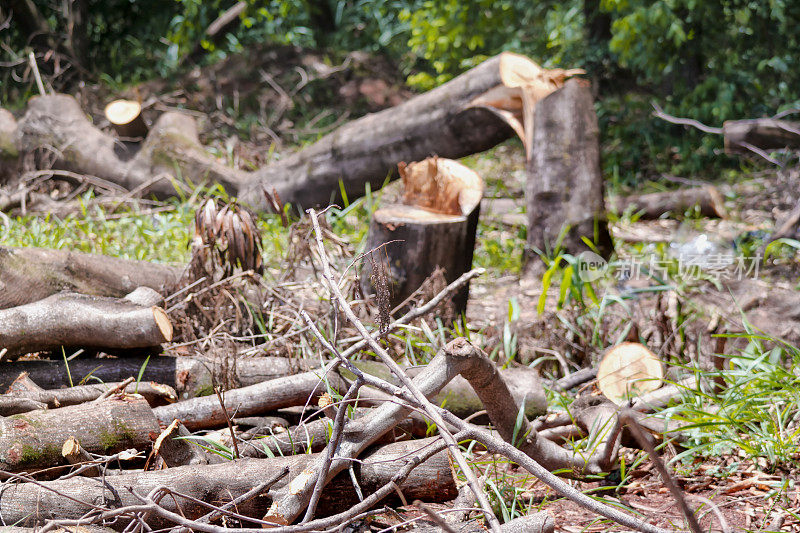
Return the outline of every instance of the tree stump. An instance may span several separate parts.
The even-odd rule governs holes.
[[[141,106],[138,102],[127,100],[115,100],[107,105],[104,110],[104,115],[109,121],[120,138],[126,140],[140,140],[145,138],[148,133],[148,128],[141,114]]]
[[[561,250],[574,254],[590,249],[583,241],[584,237],[590,240],[604,256],[613,250],[604,215],[604,188],[600,166],[599,129],[592,96],[587,81],[572,78],[560,89],[539,101],[536,107],[531,155],[527,163],[527,185],[526,196],[529,222],[526,255],[526,271],[537,272],[543,263],[534,260],[539,253],[551,254],[559,246]]]
[[[450,283],[471,268],[481,199],[484,187],[483,180],[474,171],[452,160],[433,157],[420,162],[398,165],[402,181],[401,191],[389,190],[384,197],[384,205],[374,213],[368,234],[366,251],[371,251],[365,259],[361,275],[361,287],[364,294],[376,294],[382,313],[405,304],[428,279],[440,271],[446,283]],[[466,284],[449,302],[449,314],[456,316],[466,310],[469,288]]]

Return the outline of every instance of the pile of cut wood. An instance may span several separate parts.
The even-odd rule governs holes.
[[[583,395],[572,405],[569,416],[548,416],[545,394],[536,372],[525,367],[501,369],[465,337],[453,339],[423,368],[398,363],[391,332],[416,324],[432,312],[451,319],[465,309],[469,281],[482,272],[470,269],[484,181],[452,159],[487,149],[515,133],[522,139],[527,158],[529,250],[545,250],[558,239],[570,252],[585,249],[584,237],[593,237],[596,251],[609,252],[596,117],[589,87],[571,71],[543,69],[523,56],[502,53],[439,88],[386,111],[356,120],[299,152],[255,172],[234,171],[215,160],[200,143],[194,121],[185,114],[165,113],[149,129],[129,102],[107,108],[117,138],[91,125],[74,99],[65,95],[36,96],[19,122],[0,109],[0,175],[23,175],[0,196],[2,209],[50,202],[29,187],[32,175],[86,180],[125,195],[173,195],[182,187],[175,173],[199,182],[218,183],[254,209],[281,210],[283,200],[299,207],[329,203],[339,192],[362,194],[366,184],[377,185],[399,164],[402,186],[385,194],[370,226],[369,249],[355,294],[375,294],[370,303],[353,302],[341,285],[349,266],[332,260],[328,247],[336,242],[313,209],[307,211],[304,251],[292,259],[315,274],[315,289],[325,305],[295,304],[258,273],[263,269],[259,238],[247,210],[208,202],[198,213],[192,264],[185,268],[50,250],[0,248],[0,383],[7,392],[0,397],[0,525],[47,529],[80,527],[124,531],[209,531],[270,527],[282,531],[313,531],[376,520],[375,509],[388,499],[416,505],[422,512],[415,520],[444,531],[471,531],[479,521],[493,531],[553,531],[555,519],[546,513],[528,515],[501,525],[471,463],[477,458],[505,456],[568,499],[629,529],[656,533],[665,530],[585,495],[550,472],[578,479],[613,470],[622,445],[651,447],[642,429],[659,438],[671,425],[645,415],[677,397],[678,387],[661,388],[660,362],[642,345],[626,345],[609,353],[600,369],[601,394]],[[248,331],[247,310],[266,308],[266,293],[292,311],[282,342],[304,343],[316,349],[316,362],[269,356],[246,357],[239,344]],[[640,197],[624,201],[654,216],[695,203],[695,198]],[[712,189],[700,191],[703,212],[720,214],[719,195]],[[561,390],[575,387],[595,377],[590,370],[553,385]],[[424,504],[456,500],[447,513]],[[371,309],[376,327],[366,325],[364,308]],[[584,437],[592,444],[582,449],[574,443]],[[458,444],[473,442],[466,453]]]

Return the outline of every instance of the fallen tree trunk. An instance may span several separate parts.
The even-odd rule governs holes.
[[[31,483],[18,483],[4,491],[0,504],[0,514],[6,522],[28,527],[42,524],[47,519],[78,519],[93,508],[96,502],[114,509],[142,503],[131,492],[143,495],[160,486],[209,502],[219,504],[232,500],[271,478],[288,466],[292,473],[273,485],[266,497],[261,496],[237,506],[238,513],[253,517],[263,516],[274,493],[287,485],[292,478],[313,465],[318,455],[300,455],[267,459],[245,459],[213,465],[175,467],[159,471],[129,473],[106,477],[103,483],[82,477],[44,482],[38,485]],[[415,468],[407,479],[399,485],[406,499],[440,502],[452,499],[457,493],[447,453],[441,451]],[[433,438],[387,445],[369,453],[354,468],[361,489],[366,495],[391,481],[396,472],[405,464],[407,456],[430,444]],[[319,508],[323,514],[345,510],[359,501],[349,476],[345,473],[337,477],[323,493]],[[206,513],[207,508],[186,500],[178,499],[183,516],[195,519]],[[150,516],[146,521],[154,529],[174,525],[158,516]],[[176,499],[168,497],[160,501],[166,509],[177,512]],[[123,530],[131,520],[122,518],[112,526],[117,530]]]
[[[120,398],[112,398],[97,402],[49,410],[35,411],[0,419],[0,470],[15,472],[40,467],[49,467],[65,463],[61,453],[63,443],[72,436],[78,437],[83,448],[92,453],[107,454],[133,448],[141,450],[151,446],[150,433],[159,434],[159,427],[150,407],[143,399],[132,396],[124,396]]]
[[[176,113],[166,113],[160,117],[138,150],[130,146],[121,147],[112,136],[101,132],[89,122],[75,99],[65,95],[38,96],[30,99],[26,113],[17,125],[17,147],[21,153],[29,153],[46,146],[56,147],[62,154],[55,167],[99,177],[125,187],[160,196],[175,195],[175,169],[195,183],[218,183],[242,201],[257,209],[270,209],[262,192],[275,188],[282,200],[301,207],[328,203],[339,195],[340,183],[350,198],[362,195],[368,182],[375,189],[392,173],[398,162],[420,160],[433,154],[455,159],[491,148],[520,130],[506,123],[530,107],[525,96],[528,87],[535,85],[538,91],[556,89],[570,73],[559,69],[545,70],[523,56],[503,52],[443,85],[394,107],[350,122],[306,148],[253,172],[240,171],[223,166],[201,146],[192,118]]]
[[[163,293],[178,282],[183,268],[173,266],[63,250],[0,247],[0,309],[17,306],[41,300],[58,292],[66,290],[88,295],[122,297],[143,286]]]
[[[181,398],[186,399],[210,391],[215,381],[225,381],[222,376],[228,376],[241,387],[251,386],[278,379],[308,370],[312,367],[303,361],[279,357],[241,358],[233,362],[186,357],[157,356],[148,359],[139,356],[122,358],[78,359],[69,362],[70,373],[75,384],[89,374],[105,382],[116,382],[138,374],[143,366],[142,380],[156,382],[174,388]],[[0,364],[0,389],[8,388],[21,372],[26,372],[31,380],[44,389],[56,389],[70,386],[69,376],[62,360],[39,360]],[[513,367],[500,370],[517,402],[525,401],[527,415],[533,418],[546,412],[546,398],[538,373],[526,367]],[[443,404],[458,417],[466,417],[484,408],[469,384],[462,377],[456,377],[433,399],[436,404]],[[397,383],[386,366],[378,362],[356,360],[355,365],[364,371],[392,382]],[[407,371],[410,376],[416,376],[422,369],[412,368]],[[348,379],[355,377],[342,369],[342,374]],[[227,402],[232,401],[231,390],[226,393]],[[176,412],[185,408],[173,406]],[[236,416],[248,416],[240,412]],[[228,407],[236,407],[232,402]]]
[[[724,146],[726,153],[732,154],[751,153],[754,148],[767,151],[787,148],[800,149],[800,123],[764,118],[759,119],[752,119],[725,121],[722,128],[722,132],[724,136]]]
[[[636,195],[610,197],[607,202],[609,210],[620,214],[630,209],[642,219],[657,219],[667,214],[680,215],[693,208],[697,207],[701,215],[707,217],[726,218],[727,214],[724,204],[724,199],[719,190],[712,186],[705,186],[695,188]]]
[[[545,393],[538,371],[523,366],[500,369],[497,371],[506,384],[517,405],[525,404],[526,416],[535,418],[547,412],[547,402]],[[463,376],[455,375],[431,400],[437,405],[441,405],[460,418],[464,418],[484,409],[484,405],[481,401],[473,388]],[[375,361],[353,361],[354,365],[364,372],[396,385],[400,385],[399,380],[394,376],[386,365]],[[409,377],[413,378],[425,372],[425,367],[406,368],[406,373]],[[356,377],[342,368],[341,373],[347,380]]]
[[[144,307],[133,303],[128,300],[71,293],[59,293],[39,301],[0,311],[0,348],[7,350],[4,357],[9,358],[29,353],[54,350],[60,347],[87,347],[105,349],[124,349],[153,347],[172,340],[173,327],[165,311],[158,306]]]

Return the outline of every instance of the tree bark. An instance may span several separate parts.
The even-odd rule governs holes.
[[[386,304],[389,310],[399,306],[415,293],[432,274],[441,269],[445,284],[449,284],[471,268],[478,220],[478,207],[468,216],[439,214],[410,206],[392,205],[378,209],[373,215],[368,234],[366,250],[377,250],[365,258],[361,276],[362,291],[366,294],[374,294],[383,283],[388,290],[389,298]],[[466,310],[469,289],[466,285],[450,299],[447,314],[452,320]]]
[[[74,359],[68,363],[73,383],[80,383],[88,374],[105,382],[119,382],[130,376],[137,376],[143,367],[142,382],[151,381],[174,388],[180,398],[185,399],[210,392],[215,382],[224,382],[227,375],[241,388],[261,384],[266,388],[268,382],[317,367],[304,362],[281,357],[247,358],[229,362],[188,357],[155,356],[148,359],[142,357]],[[0,390],[8,388],[21,372],[26,372],[31,380],[44,389],[57,389],[71,385],[63,360],[33,360],[0,364]],[[512,367],[500,371],[517,403],[525,402],[527,415],[532,418],[545,413],[547,407],[545,394],[538,373],[526,367]],[[455,377],[433,400],[438,404],[444,403],[456,416],[463,418],[483,409],[483,405],[469,384],[462,377]],[[387,367],[381,363],[369,361],[355,361],[356,366],[373,375],[397,384]],[[226,403],[229,408],[236,407],[233,398],[231,390],[226,393]],[[422,369],[407,369],[410,376],[416,376]],[[341,374],[348,380],[355,377],[342,369]],[[59,390],[45,391],[57,395],[70,393]],[[185,407],[173,407],[180,411]],[[236,416],[248,416],[238,412]],[[44,401],[46,396],[40,397]]]
[[[525,404],[526,414],[529,418],[535,418],[547,412],[547,398],[538,372],[525,366],[500,369],[498,373],[507,385],[512,396],[517,405]],[[438,405],[442,405],[459,418],[465,418],[485,408],[475,391],[468,381],[463,376],[454,376],[431,401]],[[399,381],[384,364],[374,361],[355,361],[354,364],[361,370],[395,385],[400,385]],[[406,373],[413,378],[424,372],[426,367],[407,368]],[[341,373],[346,379],[355,379],[353,375],[343,369]]]
[[[481,200],[485,186],[481,177],[469,168],[453,160],[433,157],[422,161],[398,165],[403,187],[390,186],[384,189],[382,196],[384,203],[373,215],[367,239],[366,250],[375,250],[362,262],[361,287],[364,294],[377,294],[377,303],[384,317],[388,311],[408,302],[412,295],[438,270],[447,285],[471,269]],[[452,320],[466,311],[469,289],[466,283],[463,288],[451,297],[445,305],[447,319]]]
[[[620,196],[609,198],[608,203],[609,209],[618,213],[631,209],[643,219],[657,219],[668,213],[680,215],[694,207],[698,207],[701,214],[706,217],[726,218],[727,214],[724,205],[724,199],[719,190],[712,186],[706,186],[694,188],[637,195]]]
[[[41,525],[47,518],[78,519],[93,508],[87,502],[102,503],[112,508],[140,504],[131,491],[144,495],[156,487],[164,485],[175,491],[209,502],[221,504],[237,497],[273,477],[285,467],[289,467],[291,472],[272,487],[266,497],[258,497],[237,507],[237,512],[247,516],[262,517],[274,493],[286,485],[291,479],[314,463],[318,455],[299,455],[266,459],[245,459],[213,465],[175,467],[157,471],[128,473],[106,477],[102,484],[95,480],[78,477],[65,480],[46,481],[40,484],[22,483],[13,485],[13,490],[5,490],[0,501],[0,514],[6,522],[26,526]],[[446,452],[440,452],[414,469],[409,477],[399,485],[406,499],[440,502],[452,499],[457,492]],[[370,452],[354,468],[361,489],[367,495],[388,482],[405,462],[405,457],[416,452],[430,443],[432,438],[388,445]],[[319,509],[322,515],[347,509],[359,500],[347,473],[336,478],[323,494]],[[179,499],[184,516],[195,519],[206,513],[208,508]],[[152,515],[146,522],[153,528],[164,528],[173,524]],[[174,498],[164,498],[161,503],[172,512],[177,511]],[[130,521],[126,519],[114,523],[114,529],[122,530]],[[51,489],[75,499],[69,499],[55,493]]]
[[[160,117],[148,136],[138,147],[121,145],[112,137],[92,126],[75,100],[67,95],[40,96],[30,99],[26,114],[18,124],[17,145],[21,152],[30,152],[45,146],[54,146],[63,153],[55,167],[104,178],[128,189],[140,188],[141,192],[167,196],[175,194],[175,180],[167,179],[178,170],[196,184],[217,183],[251,207],[262,210],[269,209],[262,191],[276,189],[282,200],[299,208],[328,203],[339,195],[340,181],[349,198],[362,195],[368,183],[375,189],[392,173],[398,162],[420,160],[433,154],[454,159],[486,150],[511,136],[515,131],[506,121],[522,108],[524,87],[537,83],[548,90],[560,86],[567,72],[561,70],[547,71],[522,56],[504,53],[486,61],[447,83],[400,105],[350,122],[306,148],[251,173],[224,167],[200,145],[189,117],[175,113],[166,113]],[[501,101],[510,104],[512,111],[493,109]]]
[[[143,307],[124,299],[91,296],[74,293],[60,293],[36,302],[0,311],[0,348],[6,348],[5,359],[29,353],[54,350],[61,347],[87,347],[105,349],[124,349],[153,347],[172,340],[173,328],[165,311],[159,307]]]
[[[45,390],[32,381],[27,374],[23,373],[12,383],[7,394],[0,397],[0,404],[11,399],[28,399],[41,404],[43,408],[56,408],[85,403],[95,400],[107,391],[117,388],[122,382],[107,382],[84,385],[77,385],[73,387],[61,389]],[[177,394],[172,387],[149,381],[141,381],[129,384],[124,388],[125,392],[131,394],[139,394],[152,406],[158,406],[177,401]]]
[[[168,265],[139,261],[128,260],[64,250],[0,247],[0,310],[41,300],[64,290],[99,296],[122,297],[141,286],[149,287],[163,293],[178,282],[183,268]]]
[[[150,433],[159,434],[159,426],[147,402],[140,398],[129,396],[120,398],[111,398],[103,401],[49,410],[35,411],[0,419],[0,470],[12,472],[65,464],[61,452],[63,443],[71,436],[78,437],[83,448],[91,453],[108,454],[131,448],[142,450],[151,445]]]
[[[77,384],[90,375],[105,382],[117,382],[132,376],[136,377],[143,367],[142,380],[151,381],[175,388],[180,398],[187,398],[211,391],[214,383],[232,381],[240,386],[251,385],[307,370],[312,366],[301,361],[280,357],[247,358],[228,361],[221,359],[207,360],[191,357],[154,356],[149,358],[136,356],[120,358],[80,358],[69,361],[69,375],[63,360],[31,360],[0,364],[0,389],[5,389],[23,372],[27,372],[31,380],[44,389],[56,389],[70,386],[71,382]]]
[[[747,145],[763,150],[775,150],[785,148],[800,148],[800,123],[765,118],[760,119],[753,119],[726,121],[723,124],[724,145],[726,153],[732,154],[751,153],[752,151]]]
[[[552,253],[559,242],[562,250],[574,254],[589,249],[582,239],[587,238],[605,255],[610,254],[612,247],[604,215],[604,188],[600,165],[599,128],[590,89],[585,81],[574,79],[568,81],[563,87],[540,101],[537,105],[531,157],[527,165],[527,182],[526,197],[529,217],[526,257],[527,269],[540,270],[542,263],[537,260],[537,252]]]
[[[230,416],[251,416],[290,406],[303,405],[309,400],[314,401],[327,390],[326,385],[321,379],[322,374],[318,371],[311,371],[245,387],[226,391],[224,397],[226,409]],[[217,396],[203,396],[153,409],[154,416],[165,426],[177,419],[191,431],[223,426],[227,421]],[[332,388],[342,390],[346,388],[337,374],[329,372],[327,379]]]

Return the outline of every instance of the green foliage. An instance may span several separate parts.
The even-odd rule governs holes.
[[[154,0],[88,0],[86,70],[80,76],[93,75],[113,84],[126,84],[149,77],[174,75],[181,59],[200,42],[205,61],[214,61],[256,43],[270,42],[334,50],[344,53],[357,49],[383,53],[396,61],[412,86],[424,90],[442,83],[492,55],[507,50],[526,54],[545,66],[583,67],[599,85],[598,111],[604,144],[604,168],[606,175],[623,185],[634,185],[665,172],[690,175],[737,165],[736,160],[718,157],[722,139],[656,120],[650,114],[650,101],[658,101],[667,112],[719,126],[726,119],[762,116],[798,106],[799,72],[791,66],[800,53],[800,40],[793,23],[800,18],[800,3],[789,0],[746,2],[739,0],[581,0],[530,2],[523,0],[440,0],[249,0],[239,22],[213,43],[204,37],[205,28],[231,5],[221,0],[181,0],[162,2]],[[4,97],[14,89],[13,77],[24,74],[26,51],[33,43],[15,24],[0,34],[15,66],[2,75]],[[57,42],[66,43],[68,22],[63,10],[42,0],[34,0]],[[64,83],[74,83],[78,77],[62,76]]]
[[[739,449],[749,458],[766,462],[764,468],[771,470],[783,467],[796,468],[800,461],[800,428],[792,422],[800,413],[800,377],[793,369],[800,365],[800,350],[779,340],[762,336],[750,330],[745,334],[728,336],[746,340],[746,348],[733,354],[721,356],[726,359],[723,370],[715,372],[702,372],[695,369],[698,378],[720,379],[723,384],[718,392],[686,391],[683,402],[668,410],[667,414],[685,423],[680,432],[690,438],[683,446],[687,449],[673,460],[709,455],[714,456]]]
[[[199,204],[197,200],[186,202],[172,200],[165,205],[152,211],[144,209],[121,207],[114,213],[97,203],[93,193],[89,192],[82,196],[82,210],[62,218],[50,215],[38,216],[31,215],[12,217],[7,230],[0,239],[0,245],[66,249],[133,259],[170,263],[188,261],[191,253],[188,245],[194,226],[194,213]],[[263,215],[256,221],[263,236],[264,257],[278,257],[285,248],[287,236],[277,215]]]

